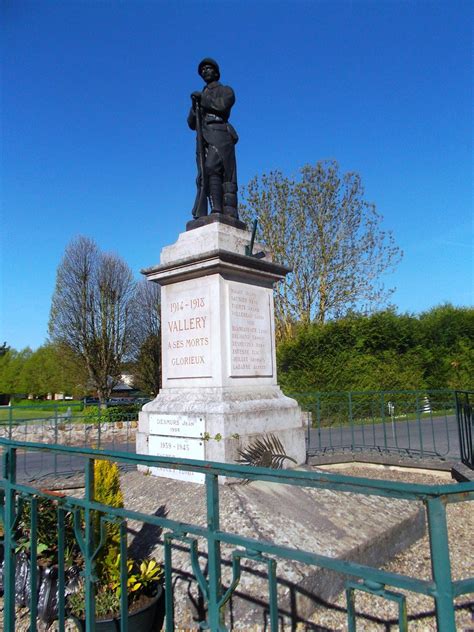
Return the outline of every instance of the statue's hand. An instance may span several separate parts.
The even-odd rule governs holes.
[[[191,95],[191,98],[193,102],[197,102],[200,103],[201,101],[202,96],[202,92],[198,91],[194,91]]]

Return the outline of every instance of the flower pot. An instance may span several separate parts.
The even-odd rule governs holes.
[[[37,569],[35,594],[38,618],[49,626],[57,617],[58,613],[58,566],[54,564],[48,566],[37,564]],[[31,602],[31,562],[29,556],[23,552],[16,554],[15,575],[15,605],[22,607],[28,607]],[[80,569],[76,566],[72,566],[66,570],[66,595],[75,590],[78,582]],[[4,560],[2,559],[0,566],[0,596],[4,594]],[[3,559],[3,550],[0,556]]]
[[[151,601],[143,608],[128,615],[128,625],[130,631],[137,632],[156,632],[162,629],[165,613],[165,604],[163,587],[159,585],[157,593]],[[101,620],[95,622],[95,632],[120,632],[120,618]],[[73,618],[81,632],[86,632],[85,621],[73,617]]]

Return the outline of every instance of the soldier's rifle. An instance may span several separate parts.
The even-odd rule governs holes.
[[[199,193],[193,214],[195,218],[207,215],[207,199],[205,183],[205,154],[204,141],[202,131],[202,112],[201,105],[198,99],[193,99],[195,108],[196,120],[197,151],[199,162]]]

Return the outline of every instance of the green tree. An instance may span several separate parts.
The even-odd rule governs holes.
[[[340,174],[338,165],[334,160],[302,167],[298,181],[287,177],[277,170],[253,179],[243,190],[240,213],[244,221],[258,220],[259,238],[273,254],[276,261],[288,265],[293,271],[279,287],[276,298],[275,313],[280,332],[288,333],[296,323],[324,322],[329,318],[338,318],[355,309],[368,313],[384,305],[393,290],[384,288],[380,277],[399,263],[402,253],[395,243],[391,232],[381,230],[381,217],[373,204],[366,201],[360,176],[355,173]]]
[[[52,301],[49,329],[52,341],[68,348],[83,360],[87,370],[91,386],[96,390],[101,401],[109,397],[113,387],[119,381],[122,364],[130,350],[132,339],[131,305],[135,286],[131,271],[125,262],[116,255],[102,252],[90,238],[78,237],[67,246],[64,256],[58,267],[56,283]]]
[[[27,347],[19,352],[14,349],[10,349],[5,353],[0,356],[0,392],[10,394],[29,393],[27,382],[24,379],[23,370],[26,363],[33,353],[29,347]]]
[[[48,343],[40,347],[27,358],[21,370],[21,380],[26,392],[39,396],[44,396],[50,393],[65,393],[80,396],[85,395],[87,378],[83,363],[80,358],[71,353],[70,349],[62,345]]]
[[[21,371],[21,381],[26,387],[26,392],[38,396],[44,396],[50,392],[59,392],[61,389],[57,374],[57,368],[54,359],[52,349],[47,347],[39,347],[25,362]]]

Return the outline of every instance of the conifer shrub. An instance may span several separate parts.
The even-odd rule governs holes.
[[[97,582],[95,591],[96,613],[97,620],[116,618],[120,615],[121,599],[121,584],[120,523],[108,520],[101,523],[104,531],[103,543],[96,559]],[[151,557],[143,560],[127,559],[126,570],[127,597],[129,613],[133,612],[156,597],[159,585],[162,581],[163,572],[160,564]],[[120,472],[117,464],[107,460],[94,460],[94,501],[115,508],[124,508],[124,499],[120,483]],[[83,620],[85,616],[85,585],[82,581],[77,591],[68,597],[68,609],[73,616]],[[96,546],[100,541],[101,519],[106,515],[102,512],[96,511],[93,518],[94,542]],[[115,623],[118,629],[119,624],[118,619]]]
[[[117,464],[107,460],[96,460],[94,463],[94,498],[96,502],[115,508],[124,508],[124,503],[123,493],[120,484],[120,472]],[[105,530],[105,542],[98,555],[97,562],[98,575],[107,574],[107,566],[110,565],[111,561],[116,559],[120,550],[120,527],[117,523],[106,521],[103,526]],[[101,512],[94,512],[94,539],[97,544],[100,540],[101,519],[105,515]]]

